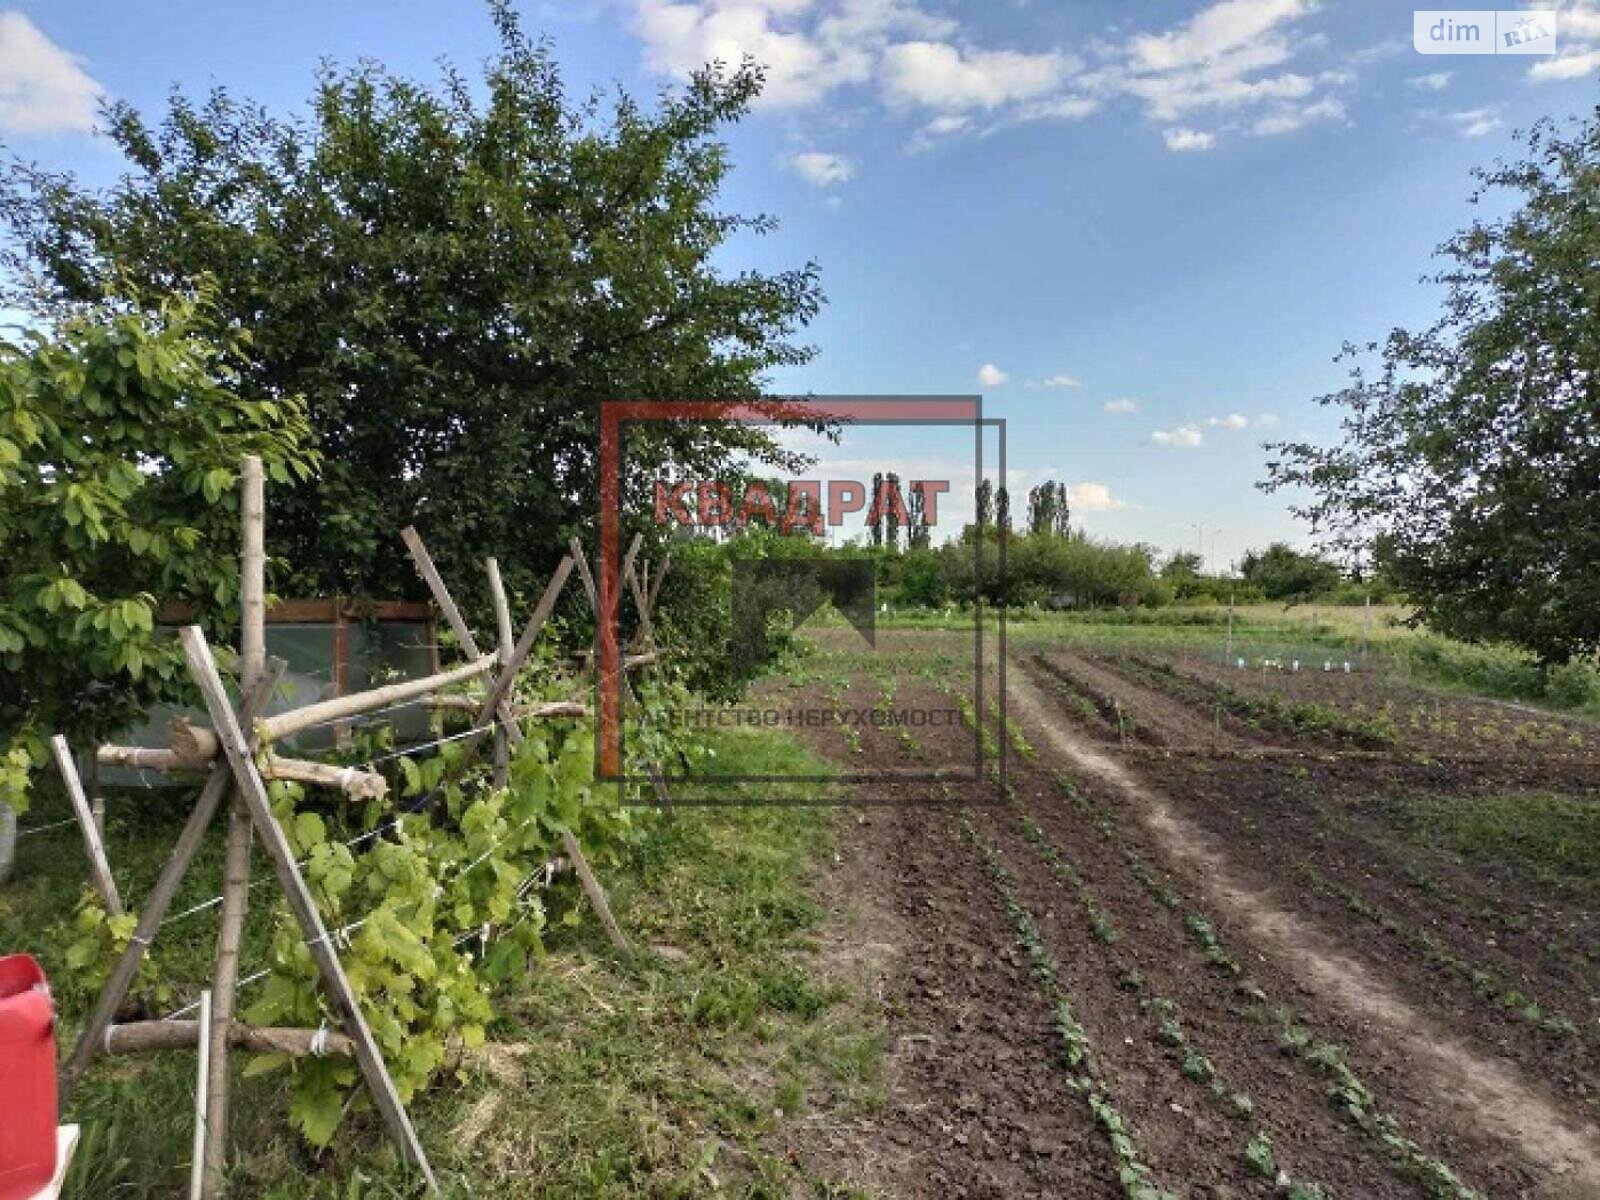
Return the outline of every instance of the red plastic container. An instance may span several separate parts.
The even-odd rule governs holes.
[[[46,977],[34,959],[25,955],[0,957],[0,1200],[19,1200],[33,1196],[51,1182],[57,1162],[57,1099],[53,1009]]]

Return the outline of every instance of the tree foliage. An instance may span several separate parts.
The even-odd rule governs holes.
[[[1600,235],[1600,117],[1567,131],[1543,122],[1527,134],[1525,158],[1479,171],[1475,201],[1488,198],[1509,212],[1476,221],[1441,246],[1444,307],[1435,324],[1419,332],[1395,329],[1383,344],[1364,347],[1378,359],[1373,371],[1357,365],[1346,388],[1319,400],[1342,414],[1343,441],[1331,448],[1298,441],[1280,444],[1263,487],[1303,486],[1313,498],[1299,509],[1335,547],[1369,552],[1436,630],[1470,640],[1505,639],[1554,662],[1600,647],[1600,487]]]
[[[1337,564],[1313,554],[1296,551],[1286,543],[1276,542],[1259,551],[1247,551],[1240,562],[1240,574],[1246,583],[1255,587],[1269,600],[1306,600],[1328,592],[1340,583],[1341,572]]]
[[[204,299],[172,297],[155,308],[153,316],[125,309],[95,309],[68,320],[50,335],[31,331],[20,344],[0,342],[0,615],[0,749],[30,747],[37,762],[40,739],[53,733],[103,735],[187,679],[180,648],[155,629],[159,602],[187,602],[214,631],[236,624],[239,532],[235,478],[242,456],[257,453],[278,482],[303,481],[314,467],[304,406],[300,398],[252,399],[243,381],[248,334],[222,326]]]
[[[730,163],[715,134],[742,115],[762,84],[757,68],[709,69],[647,111],[626,96],[569,100],[548,47],[525,38],[505,2],[492,3],[501,49],[485,66],[481,87],[449,68],[436,86],[423,85],[373,64],[323,71],[305,114],[282,119],[217,89],[201,103],[176,93],[156,126],[124,103],[106,111],[106,133],[130,165],[123,181],[102,192],[18,164],[0,195],[0,211],[14,235],[14,291],[23,302],[51,308],[94,300],[118,277],[162,291],[207,273],[216,280],[219,311],[255,334],[244,390],[276,399],[304,394],[324,464],[321,485],[275,500],[268,545],[295,569],[294,588],[364,594],[411,593],[418,585],[394,539],[399,528],[417,522],[449,577],[479,578],[483,557],[498,555],[513,591],[534,593],[570,535],[591,527],[596,503],[597,402],[603,398],[664,399],[753,398],[767,369],[806,361],[812,351],[790,340],[821,303],[814,265],[774,274],[720,271],[712,262],[734,237],[771,231],[772,220],[718,212],[714,203]],[[646,476],[665,459],[707,476],[737,450],[793,468],[762,428],[698,426],[642,428],[630,442],[629,457]]]

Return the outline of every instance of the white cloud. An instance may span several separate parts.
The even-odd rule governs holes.
[[[83,70],[80,59],[52,43],[22,12],[0,12],[0,131],[20,135],[91,132],[104,88]]]
[[[1541,57],[1531,65],[1528,74],[1534,82],[1556,82],[1581,78],[1595,72],[1600,66],[1600,3],[1595,0],[1576,0],[1560,7],[1557,17],[1557,32],[1560,52],[1552,57]]]
[[[1447,118],[1455,125],[1462,138],[1474,138],[1484,136],[1502,127],[1504,123],[1499,114],[1499,105],[1450,113]]]
[[[1269,413],[1258,414],[1254,422],[1255,426],[1261,428],[1268,428],[1277,427],[1280,423],[1280,417],[1275,413]]]
[[[1289,133],[1316,121],[1343,117],[1336,91],[1354,80],[1348,73],[1294,69],[1301,56],[1325,43],[1302,23],[1320,8],[1318,0],[1215,0],[1182,23],[1085,43],[1079,54],[1060,47],[1002,48],[977,44],[955,18],[924,10],[913,0],[628,0],[649,70],[681,80],[710,60],[735,65],[747,56],[764,65],[767,83],[757,104],[777,109],[818,105],[843,88],[872,89],[892,110],[928,109],[935,116],[912,136],[908,149],[928,150],[938,138],[979,130],[970,118],[986,117],[982,132],[1026,121],[1081,121],[1120,97],[1134,97],[1174,149],[1201,150],[1213,147],[1217,135],[1191,128],[1212,117],[1224,122],[1237,110],[1256,120],[1259,133]]]
[[[1210,417],[1205,420],[1205,425],[1209,427],[1236,430],[1246,428],[1250,423],[1248,418],[1241,414],[1234,413],[1221,417]]]
[[[1185,128],[1170,128],[1163,131],[1163,138],[1166,146],[1170,151],[1185,152],[1208,151],[1214,147],[1216,139],[1213,133]]]
[[[891,103],[912,104],[944,110],[993,110],[1017,101],[1038,99],[1055,91],[1066,76],[1072,61],[1056,52],[1028,53],[1022,51],[963,49],[943,42],[913,41],[888,46],[884,56],[885,92]]]
[[[1184,425],[1170,429],[1153,431],[1150,435],[1150,440],[1156,445],[1187,448],[1197,447],[1203,443],[1204,437],[1202,431],[1194,425]]]
[[[1106,402],[1103,406],[1103,411],[1110,415],[1125,415],[1135,413],[1138,409],[1138,402],[1131,398],[1119,398]]]
[[[1539,82],[1561,81],[1584,77],[1600,67],[1600,48],[1588,47],[1577,47],[1565,50],[1556,56],[1542,58],[1529,69],[1529,78]]]
[[[1109,511],[1127,508],[1128,504],[1115,496],[1108,485],[1098,482],[1084,482],[1069,485],[1067,490],[1069,506],[1072,510],[1079,512],[1094,512]]]
[[[1419,90],[1441,91],[1448,87],[1454,72],[1442,71],[1408,78],[1406,82],[1407,86]]]
[[[844,182],[853,177],[855,171],[854,164],[847,158],[837,154],[817,151],[794,154],[789,160],[791,167],[810,183],[819,187],[827,187]]]
[[[935,118],[924,126],[922,132],[934,136],[945,136],[963,131],[970,127],[972,123],[971,118],[965,115],[947,114]]]
[[[1063,373],[1057,373],[1042,380],[1040,385],[1046,388],[1055,389],[1070,389],[1082,387],[1081,381],[1071,375]]]
[[[1600,41],[1600,4],[1593,0],[1576,0],[1576,2],[1563,6],[1558,13],[1557,26],[1558,35],[1562,40]]]
[[[757,104],[772,108],[799,107],[817,103],[838,87],[872,80],[885,46],[895,37],[947,37],[955,31],[953,21],[921,12],[900,0],[837,0],[825,5],[797,0],[634,0],[634,30],[645,43],[644,60],[650,71],[682,80],[711,60],[737,66],[748,55],[766,68],[766,82]]]
[[[1043,120],[1078,120],[1098,112],[1102,106],[1101,100],[1086,96],[1069,95],[1023,104],[1018,111],[1018,117],[1024,121]]]
[[[1315,103],[1303,106],[1284,108],[1256,120],[1250,130],[1258,136],[1273,136],[1295,132],[1312,123],[1343,120],[1346,113],[1344,104],[1335,97],[1325,97]]]
[[[977,378],[980,385],[987,388],[994,388],[1005,384],[1009,378],[1009,374],[993,363],[984,363],[977,372]]]
[[[1229,55],[1250,51],[1272,37],[1277,26],[1307,15],[1314,7],[1310,0],[1223,0],[1199,13],[1186,24],[1162,34],[1134,37],[1131,42],[1132,56],[1139,67],[1150,70],[1169,71],[1213,64]]]

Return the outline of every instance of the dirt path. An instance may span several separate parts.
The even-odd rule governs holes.
[[[1514,1148],[1518,1157],[1542,1173],[1530,1195],[1567,1200],[1600,1195],[1600,1138],[1593,1127],[1576,1123],[1534,1083],[1509,1063],[1481,1055],[1405,1001],[1362,963],[1344,953],[1323,930],[1245,882],[1218,841],[1179,813],[1166,798],[1143,784],[1112,758],[1069,730],[1024,672],[1010,672],[1008,695],[1013,716],[1061,757],[1119,793],[1165,854],[1205,880],[1209,902],[1247,931],[1260,949],[1295,967],[1295,973],[1318,998],[1347,1013],[1412,1065],[1450,1122],[1472,1128]],[[1183,729],[1197,720],[1179,709],[1180,722],[1167,726],[1170,715],[1153,692],[1144,711],[1165,727]],[[1070,665],[1087,679],[1109,674],[1079,660]],[[1129,686],[1112,675],[1105,683]]]

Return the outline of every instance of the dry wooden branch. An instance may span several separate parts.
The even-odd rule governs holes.
[[[112,916],[122,915],[123,909],[100,834],[86,796],[68,744],[64,736],[57,734],[51,740],[52,751],[81,831],[90,865],[91,880]]]
[[[276,742],[297,732],[429,694],[488,673],[497,665],[498,656],[488,655],[439,674],[401,682],[325,701],[258,720],[256,727],[262,742]]]
[[[269,1027],[253,1027],[232,1021],[227,1041],[230,1047],[264,1053],[276,1053],[302,1057],[322,1054],[348,1057],[353,1054],[353,1045],[347,1036],[335,1031]],[[199,1021],[144,1021],[110,1026],[104,1034],[103,1051],[112,1055],[195,1048],[199,1040]]]
[[[380,774],[347,766],[309,761],[280,758],[269,750],[260,766],[264,778],[286,780],[339,790],[352,801],[381,800],[387,795],[388,785],[386,779]]]
[[[283,757],[269,751],[260,768],[264,778],[290,781],[337,789],[353,800],[379,799],[387,794],[387,782],[381,775],[351,767]],[[197,773],[211,769],[214,762],[187,757],[170,748],[152,748],[105,745],[98,748],[97,758],[102,765],[131,767],[173,773]],[[193,727],[206,737],[215,738],[214,731],[201,727]]]
[[[208,763],[222,752],[214,731],[195,724],[182,716],[175,716],[168,722],[168,746],[178,758]]]
[[[583,718],[590,714],[587,705],[578,701],[546,701],[517,706],[512,710],[516,719],[547,719],[569,717]],[[438,709],[476,714],[480,713],[483,703],[482,698],[459,695],[439,696],[431,701],[431,706]]]

